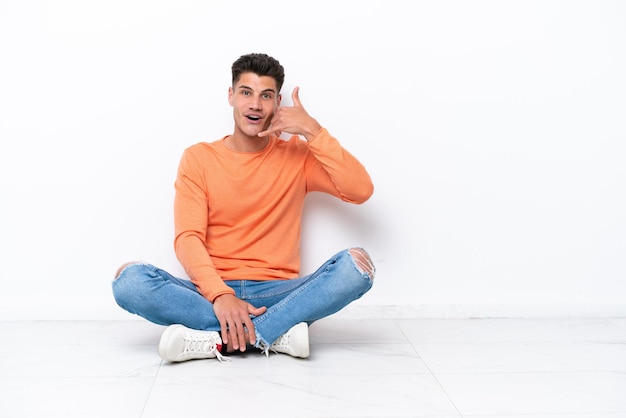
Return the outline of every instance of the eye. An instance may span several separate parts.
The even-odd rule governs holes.
[[[272,94],[268,93],[264,93],[262,96],[263,98],[267,100],[271,100],[273,98]]]
[[[246,90],[243,90],[241,91],[242,95],[247,96],[251,94],[250,92]]]

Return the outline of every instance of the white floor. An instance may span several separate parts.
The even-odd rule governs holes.
[[[117,418],[194,417],[458,417],[608,418],[626,417],[626,319],[450,319],[356,320],[331,317],[310,326],[311,358],[302,361],[278,353],[268,357],[255,353],[235,356],[230,363],[204,360],[175,364],[163,364],[155,352],[162,328],[144,321],[0,322],[0,417],[113,417]]]

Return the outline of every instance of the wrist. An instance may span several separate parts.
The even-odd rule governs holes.
[[[237,296],[233,293],[235,292],[222,292],[224,293],[219,293],[213,297],[210,301],[210,302],[214,304],[217,300],[223,296],[231,296],[235,297]]]
[[[313,122],[308,126],[306,131],[304,134],[304,136],[307,141],[311,141],[312,140],[319,134],[322,129],[322,127],[317,121],[313,119]]]

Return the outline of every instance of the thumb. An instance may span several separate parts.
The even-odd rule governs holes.
[[[248,312],[254,316],[258,316],[264,313],[264,312],[268,309],[264,306],[258,308],[255,308],[253,305],[249,304],[248,307]]]
[[[302,107],[301,100],[300,102],[299,95],[299,87],[295,87],[292,93],[292,99],[294,107]]]

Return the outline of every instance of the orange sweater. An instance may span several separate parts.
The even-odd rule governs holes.
[[[347,151],[323,128],[309,143],[294,135],[288,142],[273,136],[263,151],[249,153],[232,151],[224,145],[224,138],[210,143],[198,143],[187,148],[182,155],[175,184],[176,195],[174,204],[175,232],[174,245],[177,257],[192,281],[203,296],[212,302],[220,295],[233,292],[223,280],[272,280],[299,277],[301,218],[306,193],[314,191],[325,192],[351,203],[363,203],[373,194],[373,185],[367,172],[360,162]]]

